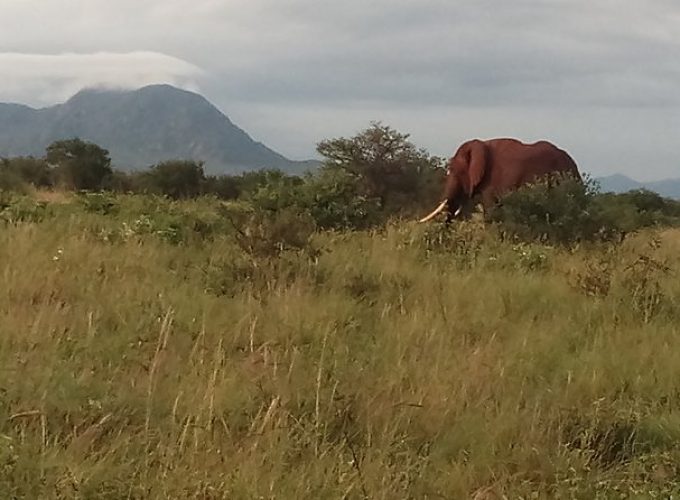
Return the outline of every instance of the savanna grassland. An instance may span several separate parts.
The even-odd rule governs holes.
[[[561,247],[510,241],[473,220],[452,227],[396,222],[379,229],[349,232],[317,232],[294,214],[258,219],[239,206],[207,198],[176,202],[153,196],[78,196],[69,194],[36,201],[34,196],[14,197],[1,207],[0,228],[0,498],[214,498],[236,499],[367,498],[373,499],[668,498],[680,489],[680,230],[650,228],[627,236],[623,242]]]

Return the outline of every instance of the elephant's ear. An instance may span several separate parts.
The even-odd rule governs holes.
[[[470,195],[480,183],[482,180],[486,172],[487,162],[487,148],[484,142],[478,140],[469,142],[469,166],[468,170]]]

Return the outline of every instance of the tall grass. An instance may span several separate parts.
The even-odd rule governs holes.
[[[397,224],[375,232],[316,233],[303,248],[282,248],[266,256],[250,254],[216,202],[208,200],[178,203],[143,197],[117,197],[102,205],[101,200],[65,200],[34,210],[26,200],[0,227],[0,498],[503,498],[665,498],[680,491],[680,403],[679,296],[680,232],[655,230],[628,237],[624,243],[567,249],[505,242],[471,222],[454,229]]]

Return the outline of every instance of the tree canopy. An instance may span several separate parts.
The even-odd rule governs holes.
[[[58,183],[70,188],[81,190],[100,190],[108,178],[112,175],[111,160],[107,150],[93,143],[84,141],[78,138],[57,141],[48,146],[45,157],[47,164],[53,168]]]
[[[383,208],[391,212],[400,212],[407,206],[430,206],[441,190],[444,171],[439,166],[441,162],[439,158],[430,155],[423,149],[419,149],[409,140],[409,136],[381,123],[372,123],[370,127],[350,138],[338,138],[321,141],[316,150],[325,158],[322,169],[341,169],[355,178],[357,182],[357,194],[376,199]]]

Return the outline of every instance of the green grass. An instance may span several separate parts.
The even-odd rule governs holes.
[[[0,498],[478,498],[665,498],[680,492],[680,303],[680,231],[653,231],[631,236],[623,244],[565,249],[505,242],[471,222],[454,229],[401,223],[373,232],[315,234],[304,247],[251,256],[223,210],[212,200],[178,203],[142,196],[84,200],[77,198],[37,205],[28,198],[6,203],[0,229]]]

